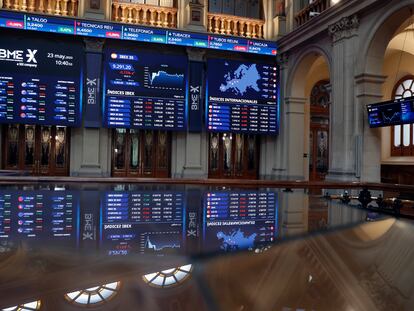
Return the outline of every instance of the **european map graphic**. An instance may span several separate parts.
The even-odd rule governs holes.
[[[220,91],[224,93],[229,91],[233,93],[238,96],[242,96],[251,89],[257,92],[261,91],[258,85],[258,81],[262,78],[261,77],[258,70],[256,64],[247,65],[242,64],[233,72],[227,72],[224,76],[225,82],[220,85]],[[224,65],[229,66],[229,64],[227,63]]]
[[[224,251],[243,249],[248,249],[253,248],[255,239],[257,235],[256,233],[251,234],[250,236],[246,236],[244,232],[241,231],[241,229],[236,229],[238,230],[234,230],[228,234],[221,231],[217,233],[217,239],[221,241],[222,242],[221,249],[226,250]]]

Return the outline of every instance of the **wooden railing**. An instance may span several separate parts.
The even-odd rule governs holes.
[[[316,0],[303,9],[297,13],[295,17],[297,27],[304,24],[314,17],[321,13],[330,7],[330,0]]]
[[[28,12],[34,12],[54,15],[71,16],[77,16],[78,12],[78,0],[4,0],[2,8],[12,10]]]
[[[142,4],[112,0],[112,20],[117,22],[146,25],[169,28],[177,28],[177,8],[172,7],[160,6],[154,6],[146,4]]]
[[[208,13],[208,31],[212,33],[229,35],[245,37],[252,38],[264,38],[264,34],[263,30],[264,26],[264,20],[247,18],[237,16],[220,14],[214,13]]]

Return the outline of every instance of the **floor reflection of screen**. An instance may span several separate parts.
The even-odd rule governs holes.
[[[4,239],[19,240],[27,240],[38,241],[39,243],[63,245],[76,245],[78,237],[78,231],[77,220],[79,216],[79,200],[76,192],[66,191],[40,190],[36,191],[4,190],[0,192],[0,238]]]
[[[226,192],[210,192],[205,194],[204,199],[204,249],[208,251],[214,251],[219,250],[224,251],[251,250],[274,241],[277,235],[277,194],[273,192]]]
[[[108,255],[113,256],[126,255],[134,253],[160,255],[164,255],[178,252],[182,249],[183,243],[183,236],[184,194],[180,192],[154,192],[148,191],[138,192],[124,191],[115,191],[105,193],[103,197],[102,233],[102,237],[101,241],[103,250]]]
[[[181,248],[182,242],[182,232],[178,231],[166,231],[164,232],[148,232],[141,234],[140,244],[142,253],[165,254],[172,253]]]

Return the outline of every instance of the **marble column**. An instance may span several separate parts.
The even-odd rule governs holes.
[[[356,161],[355,145],[356,143],[355,122],[355,109],[356,109],[354,84],[355,68],[356,59],[358,54],[358,41],[357,33],[359,25],[359,19],[355,16],[342,18],[339,22],[329,26],[329,31],[333,42],[332,53],[331,82],[332,86],[331,103],[331,121],[330,154],[330,162],[327,180],[356,180],[356,175],[355,165]]]

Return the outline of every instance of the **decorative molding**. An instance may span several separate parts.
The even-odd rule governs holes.
[[[205,57],[206,51],[198,48],[188,47],[187,46],[186,50],[190,61],[198,61],[202,62],[205,61]]]
[[[277,56],[277,63],[280,65],[281,69],[286,69],[288,66],[289,57],[289,53],[287,52],[283,52],[285,53],[279,54]]]
[[[328,26],[328,31],[331,36],[333,40],[333,42],[336,42],[346,38],[349,38],[356,35],[357,31],[359,27],[359,19],[356,14],[352,16],[343,18],[337,22],[333,24]]]
[[[104,39],[88,38],[84,38],[83,41],[84,39],[86,50],[87,52],[91,52],[100,53],[102,52],[105,41]]]

